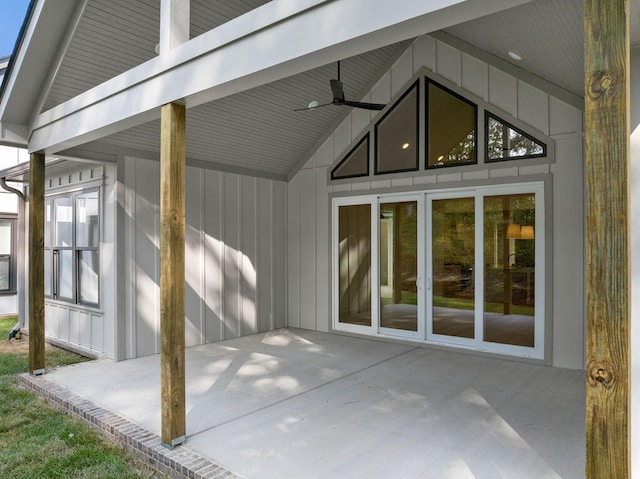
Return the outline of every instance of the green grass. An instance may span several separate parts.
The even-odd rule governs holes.
[[[49,407],[35,395],[15,387],[15,376],[28,370],[28,353],[0,352],[0,477],[23,478],[112,478],[123,479],[165,477],[138,461],[131,455],[106,441],[100,434],[79,421]],[[88,360],[81,356],[62,350],[46,351],[46,368],[52,368]],[[0,319],[0,341],[4,340],[15,323],[15,318]]]
[[[433,300],[433,306],[452,308],[466,310],[474,310],[475,306],[474,300],[470,299],[456,298],[452,298],[434,295]],[[532,316],[534,315],[534,308],[528,306],[512,305],[512,314]],[[500,303],[484,302],[484,312],[502,313],[504,305]]]

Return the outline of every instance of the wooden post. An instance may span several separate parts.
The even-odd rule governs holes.
[[[161,227],[160,248],[161,274],[160,279],[161,353],[162,443],[171,448],[186,441],[185,385],[185,318],[184,307],[185,285],[185,179],[186,164],[185,119],[186,113],[185,106],[174,102],[161,107],[160,204]]]
[[[630,155],[629,0],[584,0],[585,28],[585,132],[586,136],[585,169],[587,188],[587,315],[586,478],[630,478],[630,358],[629,342],[630,316],[629,175]]]
[[[28,254],[29,262],[29,372],[32,375],[40,375],[45,373],[44,287],[44,200],[45,154],[33,153],[30,156],[29,188],[29,250]]]

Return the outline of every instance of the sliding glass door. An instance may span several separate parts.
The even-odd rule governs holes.
[[[421,309],[423,298],[420,280],[421,274],[420,262],[423,249],[421,245],[422,240],[419,234],[419,225],[422,225],[422,209],[418,199],[404,198],[394,198],[393,201],[379,201],[379,289],[380,301],[379,320],[379,331],[384,334],[412,337],[418,337],[422,335]]]
[[[408,195],[384,195],[334,200],[334,325],[336,329],[367,334],[398,337],[505,354],[539,358],[544,358],[544,184],[533,184],[469,188],[446,192],[426,192]]]

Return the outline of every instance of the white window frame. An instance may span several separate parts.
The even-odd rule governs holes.
[[[543,180],[516,184],[456,188],[444,190],[410,192],[333,198],[332,205],[332,326],[334,330],[367,335],[409,340],[498,354],[544,360],[546,333],[546,280],[545,185]],[[487,342],[483,339],[484,303],[484,197],[531,193],[535,195],[535,283],[534,347],[529,347]],[[430,234],[432,217],[431,205],[432,199],[459,198],[473,197],[475,202],[475,240],[476,244],[475,261],[475,334],[473,339],[433,335],[431,319],[433,277],[430,256],[432,245]],[[418,301],[418,334],[379,327],[380,310],[379,233],[380,202],[411,201],[418,199],[418,213],[422,219],[422,225],[418,224],[418,291],[425,299]],[[371,205],[371,326],[353,325],[339,322],[338,227],[338,210],[340,206],[359,205]]]

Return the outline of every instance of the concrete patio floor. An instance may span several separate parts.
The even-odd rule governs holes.
[[[437,349],[293,329],[284,329],[186,349],[187,444],[176,449],[190,449],[236,473],[251,478],[430,478],[438,479],[493,478],[584,478],[585,444],[585,373]],[[160,429],[159,355],[120,362],[99,360],[50,371],[42,378],[128,419],[159,435]]]

